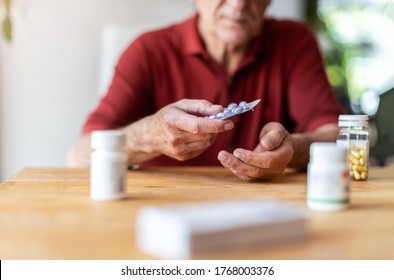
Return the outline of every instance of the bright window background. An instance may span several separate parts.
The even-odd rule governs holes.
[[[372,116],[375,112],[379,101],[378,96],[394,87],[394,0],[318,0],[318,15],[323,24],[321,35],[321,40],[327,64],[327,74],[339,97],[347,96],[350,102],[348,107],[355,113],[366,113]]]

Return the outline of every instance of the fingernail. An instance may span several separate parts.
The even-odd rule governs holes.
[[[234,125],[232,122],[227,122],[229,123],[226,123],[224,127],[226,129],[224,130],[229,130],[233,129]]]
[[[266,136],[261,139],[261,145],[267,149],[269,150],[273,149],[274,145],[273,140],[272,138],[266,135]]]
[[[242,157],[241,156],[241,152],[238,151],[240,150],[234,150],[233,155],[238,158]]]
[[[228,157],[227,155],[223,153],[219,153],[218,157],[219,161],[224,162],[222,163],[227,163],[228,161]]]
[[[214,104],[210,106],[213,110],[218,111],[223,109],[224,108],[220,105],[216,105]]]

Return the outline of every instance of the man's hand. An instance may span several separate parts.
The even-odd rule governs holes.
[[[233,129],[234,125],[232,121],[228,120],[214,120],[202,117],[203,116],[217,114],[223,110],[222,106],[218,105],[214,105],[205,100],[194,100],[184,99],[164,107],[154,114],[143,118],[120,129],[126,136],[126,150],[128,154],[128,164],[131,165],[147,161],[164,154],[172,158],[183,161],[196,157],[212,145],[219,133]],[[69,151],[67,162],[68,166],[88,166],[90,163],[90,133],[82,136]]]
[[[145,136],[147,141],[141,141],[149,144],[151,151],[169,156],[178,160],[183,161],[196,157],[213,144],[218,134],[225,131],[233,129],[234,125],[232,121],[228,120],[214,120],[202,117],[201,116],[216,114],[223,109],[221,105],[213,105],[209,102],[205,100],[194,100],[184,99],[164,107],[148,119],[146,133],[150,134]]]
[[[237,148],[232,154],[226,151],[221,151],[218,156],[218,158],[222,165],[244,180],[267,179],[271,179],[282,174],[293,158],[294,150],[290,134],[281,124],[272,122],[265,125],[261,131],[259,144],[257,146],[253,151]]]

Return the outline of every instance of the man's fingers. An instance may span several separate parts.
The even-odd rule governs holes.
[[[203,152],[210,146],[211,146],[214,141],[216,137],[212,137],[205,139],[202,141],[194,141],[186,143],[183,143],[179,145],[173,146],[168,150],[163,153],[174,158],[178,160],[183,161],[193,158],[197,156]]]
[[[186,145],[188,144],[201,142],[204,143],[208,143],[212,144],[215,140],[216,139],[218,134],[212,133],[211,134],[207,133],[193,134],[192,135],[188,132],[184,131],[177,131],[177,133],[167,134],[166,141],[170,146],[175,146]]]
[[[261,132],[260,137],[260,144],[264,150],[273,150],[280,146],[285,138],[288,137],[289,133],[288,132],[282,125],[278,123],[272,122],[264,126]]]
[[[260,144],[264,149],[269,150],[273,150],[281,145],[285,135],[279,131],[278,131],[274,130],[276,131],[271,131],[269,132],[260,139]]]
[[[256,178],[265,174],[278,173],[279,170],[284,170],[285,168],[291,160],[294,152],[290,143],[285,143],[280,147],[273,151],[265,151],[259,152],[251,151],[239,148],[234,150],[233,154],[223,151],[219,152],[218,158],[224,166],[234,172],[238,176],[241,174],[248,176],[252,178]]]
[[[290,144],[285,144],[273,151],[255,152],[243,149],[236,149],[233,153],[234,156],[240,160],[250,165],[256,166],[260,168],[266,169],[271,168],[279,168],[287,165],[290,161],[294,153],[292,148]]]
[[[260,172],[258,168],[244,163],[226,151],[221,151],[218,155],[218,159],[224,167],[232,172],[237,176],[243,180],[248,181],[254,178],[258,178],[260,176],[259,172]]]
[[[178,110],[178,112],[174,111],[170,114],[166,115],[165,120],[166,123],[170,128],[182,130],[187,132],[195,134],[200,133],[219,133],[227,131],[233,129],[234,125],[232,121],[228,120],[214,120],[206,118],[199,117],[185,113],[180,109],[174,108],[174,110]]]
[[[187,112],[197,115],[202,115],[204,116],[209,115],[216,114],[222,111],[223,107],[221,105],[217,105],[213,104],[206,100],[198,99],[183,99],[173,104],[177,107]]]

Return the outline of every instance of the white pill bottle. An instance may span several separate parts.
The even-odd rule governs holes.
[[[321,211],[336,211],[344,209],[348,207],[349,203],[350,181],[348,167],[347,164],[347,149],[344,147],[340,147],[333,143],[313,143],[310,148],[310,161],[308,165],[307,178],[307,204],[310,209]]]
[[[90,195],[91,199],[101,201],[121,199],[125,197],[125,193],[127,169],[127,155],[124,149],[125,143],[125,136],[121,131],[104,130],[102,131],[93,131],[91,135],[91,147],[92,149],[90,169]]]

